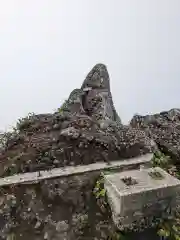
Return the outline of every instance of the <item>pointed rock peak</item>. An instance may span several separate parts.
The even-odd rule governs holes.
[[[110,88],[109,75],[107,69],[107,68],[104,64],[98,63],[100,64],[96,64],[88,74],[82,85],[82,89],[91,87],[92,88],[105,88],[109,90],[110,92]]]

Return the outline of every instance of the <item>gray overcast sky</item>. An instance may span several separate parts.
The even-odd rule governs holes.
[[[180,106],[180,4],[180,0],[4,0],[0,0],[0,129],[4,130],[15,123],[19,117],[23,117],[29,112],[42,113],[51,112],[60,106],[63,100],[67,98],[71,90],[80,86],[87,73],[96,63],[101,62],[107,65],[111,79],[111,88],[116,108],[123,122],[127,123],[134,113],[147,114]]]

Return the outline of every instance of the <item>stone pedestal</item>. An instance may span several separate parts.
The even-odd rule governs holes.
[[[180,181],[169,174],[157,166],[156,168],[143,168],[139,170],[135,170],[125,171],[124,172],[105,175],[105,188],[107,191],[108,200],[112,210],[113,219],[115,223],[119,229],[133,229],[141,227],[139,226],[146,227],[153,226],[158,222],[158,218],[161,219],[162,214],[170,210],[171,210],[172,215],[180,203]]]

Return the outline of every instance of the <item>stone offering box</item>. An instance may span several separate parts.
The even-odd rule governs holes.
[[[163,213],[167,213],[170,209],[172,212],[176,210],[180,202],[180,181],[166,172],[157,166],[156,168],[145,168],[133,170],[125,171],[117,173],[111,173],[107,175],[104,175],[105,183],[105,188],[107,191],[107,195],[110,206],[112,211],[113,219],[116,224],[120,230],[129,229],[136,229],[152,226],[156,224],[161,217]]]

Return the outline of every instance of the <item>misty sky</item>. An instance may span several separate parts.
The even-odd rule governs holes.
[[[15,124],[18,118],[26,116],[29,112],[42,113],[51,112],[59,107],[68,96],[72,89],[80,87],[87,73],[95,64],[100,62],[107,65],[111,79],[111,88],[116,108],[123,122],[127,123],[135,113],[144,114],[157,112],[180,106],[180,0],[4,0],[0,0],[0,129],[3,130]]]

